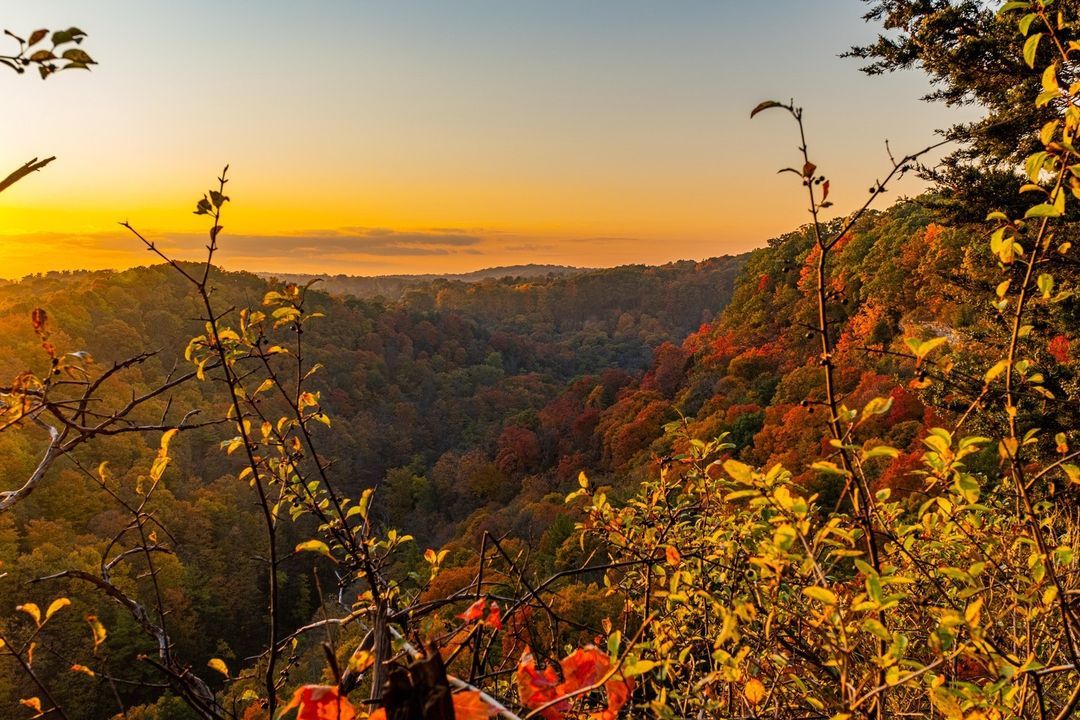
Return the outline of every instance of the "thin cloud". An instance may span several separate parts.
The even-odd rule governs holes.
[[[416,230],[398,230],[382,227],[349,226],[337,228],[266,234],[234,234],[227,229],[221,238],[215,261],[230,269],[259,268],[266,271],[363,274],[460,272],[490,266],[533,262],[589,266],[626,262],[619,252],[645,244],[641,239],[618,237],[575,237],[523,234],[477,228],[442,227]],[[120,228],[115,231],[84,233],[41,233],[0,235],[0,276],[16,277],[31,271],[90,269],[121,269],[156,261],[136,239]],[[143,234],[165,254],[178,260],[199,261],[205,257],[206,233],[147,232]],[[596,263],[597,248],[603,248],[606,262]]]
[[[224,255],[251,255],[267,257],[294,257],[298,254],[334,259],[401,256],[408,257],[459,254],[475,254],[484,243],[484,238],[471,234],[416,231],[403,232],[385,228],[366,228],[348,227],[328,230],[309,230],[295,233],[262,235],[246,234],[227,234],[222,236],[222,251]],[[196,248],[205,243],[204,235],[184,234],[165,234],[162,239],[169,245],[179,248]]]

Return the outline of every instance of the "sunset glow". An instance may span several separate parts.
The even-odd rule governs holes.
[[[934,141],[934,130],[955,118],[944,109],[919,103],[926,81],[914,76],[867,79],[837,53],[873,34],[859,19],[859,0],[755,2],[734,17],[727,2],[619,0],[534,2],[264,2],[255,17],[238,2],[59,1],[23,4],[5,11],[5,25],[22,32],[74,21],[89,34],[86,45],[100,64],[89,74],[74,70],[46,80],[0,75],[8,111],[0,119],[0,161],[10,169],[33,157],[58,156],[57,162],[3,194],[0,204],[0,277],[54,269],[122,267],[151,261],[116,224],[127,219],[183,257],[202,246],[205,223],[191,214],[194,201],[227,161],[233,168],[222,263],[233,268],[365,274],[462,271],[526,261],[593,266],[707,257],[751,248],[803,221],[802,208],[790,200],[790,184],[772,174],[791,154],[780,116],[749,120],[748,110],[762,98],[797,96],[806,107],[816,155],[830,174],[838,210],[861,200],[874,173],[887,165],[883,141],[914,149]],[[914,195],[920,186],[910,183],[896,190]]]

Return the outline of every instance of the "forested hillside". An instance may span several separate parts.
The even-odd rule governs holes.
[[[828,447],[824,389],[818,359],[813,306],[805,301],[813,289],[812,271],[817,257],[809,227],[774,239],[749,256],[727,308],[679,344],[664,344],[641,380],[612,382],[611,375],[582,379],[537,413],[539,447],[556,448],[530,470],[549,481],[536,483],[527,494],[477,525],[496,534],[521,533],[549,553],[571,534],[568,522],[538,534],[551,515],[575,516],[563,508],[562,494],[543,499],[547,488],[565,493],[577,486],[577,472],[584,469],[598,485],[612,485],[616,494],[630,493],[674,458],[687,452],[686,437],[707,440],[723,436],[733,445],[728,454],[754,466],[802,468],[793,481],[822,495],[825,503],[837,501],[838,485],[811,467]],[[984,299],[995,287],[994,274],[971,272],[986,240],[982,225],[943,225],[939,212],[925,208],[939,199],[928,196],[868,216],[841,239],[828,282],[837,299],[832,316],[842,370],[837,389],[847,407],[861,407],[877,396],[891,399],[890,409],[864,428],[871,437],[902,451],[887,461],[877,460],[869,467],[874,490],[889,488],[902,499],[922,487],[919,457],[928,431],[966,412],[964,389],[981,387],[981,378],[972,374],[1005,335],[995,311]],[[1053,396],[1038,407],[1040,422],[1052,433],[1074,428],[1080,417],[1074,398],[1080,390],[1079,302],[1070,297],[1039,316],[1038,326],[1048,341],[1031,351]],[[932,384],[910,363],[908,342],[943,337],[953,352],[948,384]],[[547,566],[565,570],[578,559],[574,537],[562,563],[543,557]],[[984,471],[994,467],[997,453],[989,447],[979,456]],[[1062,282],[1076,282],[1078,271],[1071,265],[1058,276]],[[978,412],[970,420],[973,433],[984,429]],[[480,538],[465,536],[462,547],[473,547]]]
[[[475,550],[485,532],[526,543],[531,570],[539,575],[574,569],[585,557],[573,530],[579,514],[562,502],[582,471],[619,498],[687,451],[684,438],[729,438],[732,455],[755,465],[806,468],[794,481],[835,503],[838,487],[812,469],[826,426],[808,295],[815,253],[808,227],[776,239],[747,257],[591,272],[566,278],[488,280],[475,284],[436,282],[393,302],[312,293],[312,310],[326,314],[308,331],[311,359],[326,367],[314,380],[333,425],[318,437],[347,494],[376,485],[379,521],[416,535],[419,548],[444,546],[451,550],[432,597],[470,585],[477,570]],[[905,340],[947,337],[958,369],[976,365],[1000,330],[982,299],[994,279],[962,272],[984,243],[981,226],[945,225],[919,201],[907,201],[864,219],[843,238],[828,282],[836,295],[837,353],[845,360],[838,391],[852,407],[886,396],[892,405],[869,432],[902,452],[870,467],[875,489],[890,488],[902,498],[919,488],[919,449],[929,429],[964,410],[941,386],[925,387],[905,357]],[[222,432],[214,425],[184,432],[174,451],[179,474],[159,496],[161,518],[178,533],[174,592],[184,608],[177,642],[190,657],[238,657],[255,649],[249,644],[264,595],[254,564],[221,562],[217,548],[227,542],[232,558],[258,554],[257,523],[250,497],[233,482],[230,458],[216,451]],[[46,307],[57,348],[86,350],[99,366],[151,347],[164,349],[127,374],[133,391],[144,390],[173,367],[198,313],[174,271],[158,266],[117,273],[58,274],[29,278],[0,290],[10,351],[2,357],[6,375],[47,360],[29,321],[33,306]],[[113,531],[93,480],[82,472],[104,462],[126,468],[154,455],[154,446],[130,435],[80,454],[77,465],[62,467],[11,514],[4,515],[3,563],[11,579],[32,580],[64,567],[76,552],[91,553]],[[1039,408],[1046,424],[1065,429],[1076,423],[1078,305],[1070,298],[1038,321],[1049,342],[1033,353],[1057,399]],[[212,280],[222,302],[257,306],[269,285],[254,275],[220,272]],[[41,445],[27,435],[0,434],[6,475],[18,478],[31,470]],[[310,580],[290,574],[289,623],[301,625],[315,610]],[[176,405],[214,411],[214,393],[199,385],[177,394]],[[1,603],[24,601],[27,591],[11,582]],[[71,586],[68,594],[88,608],[96,606],[83,587]],[[213,627],[238,628],[207,645]],[[123,614],[103,613],[116,629],[126,626]],[[988,449],[979,463],[988,470],[996,463]],[[102,695],[88,704],[93,709],[110,702]],[[420,568],[419,554],[399,560]],[[583,586],[569,596],[593,597]]]
[[[378,487],[380,520],[415,534],[421,549],[454,538],[459,524],[479,509],[510,504],[543,468],[557,463],[560,449],[544,432],[544,409],[569,389],[604,383],[609,402],[624,387],[636,385],[656,357],[664,357],[729,301],[744,256],[656,267],[636,266],[557,277],[490,279],[478,283],[440,282],[413,289],[401,302],[328,295],[311,286],[311,311],[325,314],[305,332],[311,360],[326,367],[313,381],[334,424],[318,436],[345,493],[355,496],[365,487]],[[15,377],[25,369],[46,370],[50,362],[30,319],[37,306],[48,314],[49,342],[61,352],[88,353],[88,368],[104,369],[150,349],[160,351],[127,370],[107,401],[121,406],[130,393],[145,393],[185,362],[181,351],[198,328],[198,310],[181,276],[165,265],[118,272],[52,273],[0,287],[0,311],[7,343],[0,359],[3,376]],[[175,445],[177,477],[156,495],[162,522],[177,525],[173,591],[186,609],[173,611],[188,629],[175,640],[195,658],[252,653],[265,589],[250,558],[260,551],[253,500],[235,482],[233,459],[218,451],[222,430],[217,424],[185,431]],[[153,438],[128,434],[111,438],[57,466],[34,493],[1,519],[0,561],[7,580],[0,590],[0,605],[15,605],[27,599],[21,583],[62,569],[75,555],[102,552],[119,520],[105,511],[93,474],[103,461],[118,473],[154,456]],[[3,475],[15,479],[31,473],[48,436],[32,432],[0,435]],[[212,280],[219,302],[237,306],[257,306],[273,285],[252,274],[215,272]],[[214,384],[188,385],[173,395],[174,414],[200,409],[190,422],[225,412]],[[314,611],[311,581],[295,562],[286,581],[297,588],[286,604],[290,624],[301,624]],[[72,585],[69,596],[87,608],[97,605],[91,591]],[[87,717],[99,717],[110,701],[105,694],[85,704]],[[105,608],[102,614],[119,642],[125,620]],[[4,707],[15,707],[17,690],[7,687]],[[228,640],[214,634],[222,626],[237,630]],[[230,548],[228,561],[219,553],[223,542]]]
[[[449,282],[464,282],[468,283],[509,278],[517,278],[522,280],[571,275],[588,271],[588,269],[563,266],[530,264],[525,265],[488,268],[468,273],[405,275],[354,276],[342,274],[332,275],[322,275],[279,273],[262,273],[261,275],[271,281],[289,282],[302,285],[318,277],[321,283],[321,289],[332,294],[368,298],[381,297],[391,300],[399,300],[410,290],[441,280]]]

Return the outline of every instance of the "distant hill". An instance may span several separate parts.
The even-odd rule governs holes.
[[[488,268],[466,273],[382,275],[378,276],[367,276],[279,273],[258,273],[262,278],[304,284],[314,279],[320,279],[320,289],[333,295],[348,295],[364,298],[381,297],[391,300],[401,299],[407,290],[439,280],[451,280],[472,283],[492,279],[515,278],[529,279],[551,277],[561,277],[586,272],[590,269],[558,265],[526,264]]]

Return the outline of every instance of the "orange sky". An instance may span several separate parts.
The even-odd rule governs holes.
[[[149,3],[138,0],[58,1],[5,10],[0,22],[16,31],[76,24],[90,34],[84,46],[101,64],[90,73],[71,72],[48,79],[0,74],[5,104],[19,110],[0,115],[0,165],[12,169],[33,156],[58,155],[57,162],[0,195],[0,277],[54,269],[125,267],[150,259],[115,223],[127,219],[183,258],[198,252],[206,224],[190,210],[227,160],[233,178],[221,259],[227,267],[269,271],[379,273],[467,271],[487,266],[533,262],[597,266],[703,257],[746,250],[804,221],[803,200],[791,178],[774,172],[795,159],[793,127],[779,114],[750,121],[747,111],[763,98],[797,96],[806,108],[817,164],[830,173],[838,210],[862,200],[871,179],[887,167],[883,139],[906,151],[931,143],[934,129],[955,119],[918,99],[926,85],[919,75],[866,79],[836,53],[872,36],[858,0],[737,4],[708,0],[662,3],[640,0],[445,3],[434,0],[278,2],[227,2]],[[914,195],[918,184],[898,188]]]

